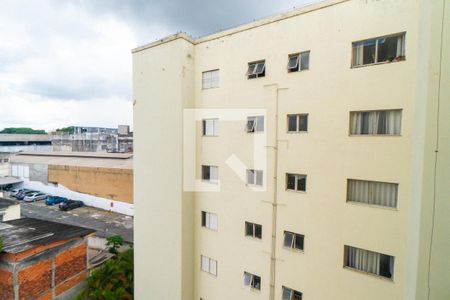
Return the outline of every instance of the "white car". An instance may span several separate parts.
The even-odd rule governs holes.
[[[26,196],[25,196],[23,200],[26,202],[32,202],[41,200],[45,200],[48,196],[49,195],[39,192],[34,192],[36,193],[32,193]]]

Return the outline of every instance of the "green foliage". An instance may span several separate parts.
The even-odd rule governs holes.
[[[4,247],[4,243],[1,237],[0,238],[0,253],[2,251]]]
[[[132,249],[120,254],[115,258],[108,261],[101,267],[92,272],[88,280],[88,285],[87,289],[77,296],[76,300],[132,300],[134,292],[134,283],[133,266],[134,254]]]
[[[69,133],[74,133],[74,126],[68,126],[70,127],[65,127],[56,129],[56,132]]]
[[[110,253],[116,254],[118,253],[118,249],[124,244],[124,242],[123,238],[119,235],[114,235],[116,236],[111,236],[106,239],[107,241],[106,246],[107,246]]]
[[[16,128],[12,127],[10,128],[4,128],[0,133],[5,134],[47,134],[45,130],[36,130],[31,128],[21,127]]]

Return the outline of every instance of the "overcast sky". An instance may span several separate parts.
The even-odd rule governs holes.
[[[311,0],[125,0],[0,0],[0,129],[6,127],[30,127],[47,130],[72,125],[115,127],[119,124],[132,124],[131,49],[182,30],[195,37],[204,35],[317,1]]]

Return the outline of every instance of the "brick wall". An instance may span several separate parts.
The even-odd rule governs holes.
[[[45,260],[20,271],[19,271],[18,275],[19,285],[19,295],[20,299],[35,299],[52,289],[52,260]]]
[[[86,243],[58,255],[55,259],[55,284],[58,285],[64,281],[86,269],[87,264],[86,259],[87,259],[86,252]]]
[[[13,300],[14,298],[13,279],[13,275],[10,271],[4,270],[0,268],[0,299],[3,300]]]

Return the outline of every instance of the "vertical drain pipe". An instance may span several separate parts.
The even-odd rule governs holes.
[[[278,148],[279,144],[278,135],[278,121],[279,99],[279,91],[288,89],[286,88],[279,88],[277,84],[269,84],[264,87],[276,86],[275,121],[275,127],[274,142],[272,147],[274,155],[273,156],[274,161],[273,164],[273,185],[274,183],[273,191],[272,214],[272,229],[271,244],[270,285],[270,291],[269,300],[275,300],[275,292],[276,270],[276,244],[277,216],[277,195],[278,173]]]

